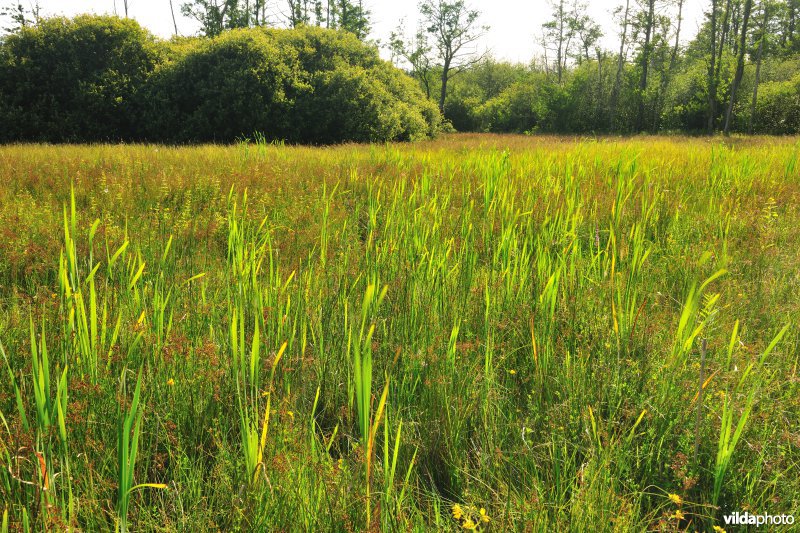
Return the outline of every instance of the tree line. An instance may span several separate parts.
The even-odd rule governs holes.
[[[203,49],[198,43],[222,38],[227,32],[257,29],[268,34],[277,26],[299,31],[327,29],[361,42],[377,58],[379,46],[391,53],[392,62],[417,81],[412,100],[418,101],[419,93],[437,106],[447,125],[461,131],[594,133],[683,132],[693,133],[736,132],[788,134],[800,131],[800,0],[708,0],[700,29],[687,43],[685,13],[688,0],[622,0],[614,13],[614,27],[602,27],[589,15],[588,4],[582,0],[549,0],[549,19],[537,29],[541,53],[526,65],[498,61],[476,47],[488,28],[481,23],[481,13],[465,0],[419,0],[417,28],[407,28],[402,22],[384,43],[370,39],[372,13],[362,0],[190,0],[179,5],[181,13],[198,21],[202,38],[177,38],[177,26],[164,62],[171,63],[188,42]],[[43,24],[36,8],[29,10],[20,5],[6,11],[14,25],[6,43]],[[429,103],[424,114],[431,115]]]
[[[529,132],[620,133],[675,131],[697,133],[757,132],[783,134],[800,132],[800,0],[709,0],[699,32],[685,45],[684,13],[688,0],[623,0],[614,12],[615,28],[603,28],[588,15],[588,3],[580,0],[549,0],[550,15],[537,36],[543,53],[526,65],[505,63],[477,53],[470,45],[486,30],[480,26],[480,13],[461,0],[423,0],[420,4],[420,24],[414,33],[400,26],[388,43],[395,61],[417,79],[429,97],[437,93],[440,110],[457,131]],[[618,46],[608,49],[602,45],[614,36]]]

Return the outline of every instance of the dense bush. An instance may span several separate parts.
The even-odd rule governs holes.
[[[231,141],[241,136],[261,131],[271,139],[287,139],[293,127],[290,115],[296,94],[306,89],[299,79],[296,55],[291,50],[279,48],[275,42],[262,32],[249,30],[233,30],[213,39],[197,41],[194,46],[188,45],[174,60],[159,67],[148,83],[142,98],[144,138],[166,142],[217,141]]]
[[[427,100],[416,83],[379,57],[376,49],[364,45],[350,33],[329,31],[314,26],[291,30],[269,30],[267,34],[274,38],[282,50],[290,50],[298,62],[298,79],[307,90],[298,92],[291,122],[297,126],[288,138],[295,141],[310,143],[331,143],[341,141],[415,140],[432,135],[438,129],[440,117],[435,105]]]
[[[517,65],[505,62],[498,62],[491,58],[485,58],[470,68],[451,78],[449,83],[448,96],[445,107],[444,116],[457,131],[481,131],[486,129],[480,107],[494,99],[515,83],[522,82],[527,79],[529,72],[528,68],[523,65]],[[436,95],[440,85],[438,80],[433,80]],[[435,78],[439,76],[437,71]]]
[[[72,20],[49,19],[31,29],[23,29],[0,44],[0,118],[6,126],[0,140],[55,141],[146,140],[164,142],[227,142],[259,132],[268,140],[315,143],[366,141],[412,140],[434,135],[440,125],[439,112],[412,80],[379,57],[377,50],[348,33],[309,27],[291,30],[244,29],[226,32],[212,39],[180,39],[168,43],[158,42],[134,22],[113,17],[82,16]]]
[[[154,38],[133,21],[114,17],[80,16],[74,19],[52,18],[7,37],[0,47],[0,122],[4,125],[0,132],[0,141],[94,141],[127,139],[133,137],[135,118],[133,104],[137,93],[157,64],[162,53]]]
[[[478,112],[482,129],[491,132],[526,132],[540,130],[547,124],[549,110],[543,98],[542,90],[545,84],[535,83],[531,75],[531,79],[513,84],[496,97],[491,99],[479,108]]]
[[[707,128],[708,100],[707,66],[704,61],[695,61],[684,68],[682,72],[677,74],[668,89],[665,98],[665,107],[661,117],[664,129],[697,132],[703,131]]]
[[[800,132],[800,74],[796,74],[791,80],[770,82],[762,85],[759,89],[756,118],[754,125],[755,131],[783,134]]]

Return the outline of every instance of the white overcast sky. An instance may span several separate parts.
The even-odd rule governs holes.
[[[481,51],[489,49],[496,58],[519,62],[527,62],[542,51],[536,40],[541,34],[541,24],[549,18],[551,9],[548,0],[467,0],[470,5],[481,12],[481,23],[490,27],[489,31],[479,44]],[[405,20],[408,30],[416,28],[418,0],[364,0],[364,4],[372,13],[373,29],[370,37],[385,42],[401,20]],[[158,36],[171,37],[173,30],[169,0],[128,0],[129,15]],[[43,15],[65,15],[70,16],[80,13],[112,14],[116,11],[120,16],[123,11],[123,0],[39,0]],[[605,34],[603,45],[614,50],[617,42],[617,25],[613,22],[611,12],[625,0],[588,0],[589,12],[602,28]],[[694,36],[702,19],[708,0],[685,0],[682,34],[684,41]],[[178,30],[181,35],[192,35],[197,33],[198,25],[195,21],[180,16],[180,6],[186,0],[173,0],[178,21]],[[281,4],[286,4],[286,0],[274,0]]]

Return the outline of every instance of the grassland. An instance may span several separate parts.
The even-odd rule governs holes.
[[[711,531],[728,511],[800,514],[800,393],[797,366],[800,349],[800,143],[790,138],[707,139],[655,138],[589,140],[537,137],[454,136],[419,144],[314,148],[250,145],[179,148],[148,146],[0,146],[0,508],[2,532],[55,530],[398,531],[476,528],[486,531]]]

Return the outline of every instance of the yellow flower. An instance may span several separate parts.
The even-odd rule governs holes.
[[[462,527],[466,530],[475,530],[477,529],[477,525],[469,518],[468,518],[462,523]]]
[[[511,369],[510,371],[509,369],[509,374],[514,375],[516,374],[516,370],[515,369]]]
[[[479,512],[480,516],[480,520],[485,523],[489,523],[490,519],[486,512],[485,508],[480,508]]]
[[[682,520],[686,517],[685,516],[680,510],[676,510],[675,515],[674,513],[674,518],[678,520]]]
[[[677,505],[681,505],[683,502],[682,498],[677,494],[669,494],[668,496],[671,501]]]
[[[167,385],[171,387],[174,386],[175,382],[173,378],[169,378],[166,383]]]
[[[726,533],[726,531],[724,529],[717,525],[714,525],[713,527],[713,531],[715,531],[717,533]]]
[[[463,514],[463,510],[459,504],[454,504],[452,507],[452,512],[454,519],[458,520],[462,518]]]

